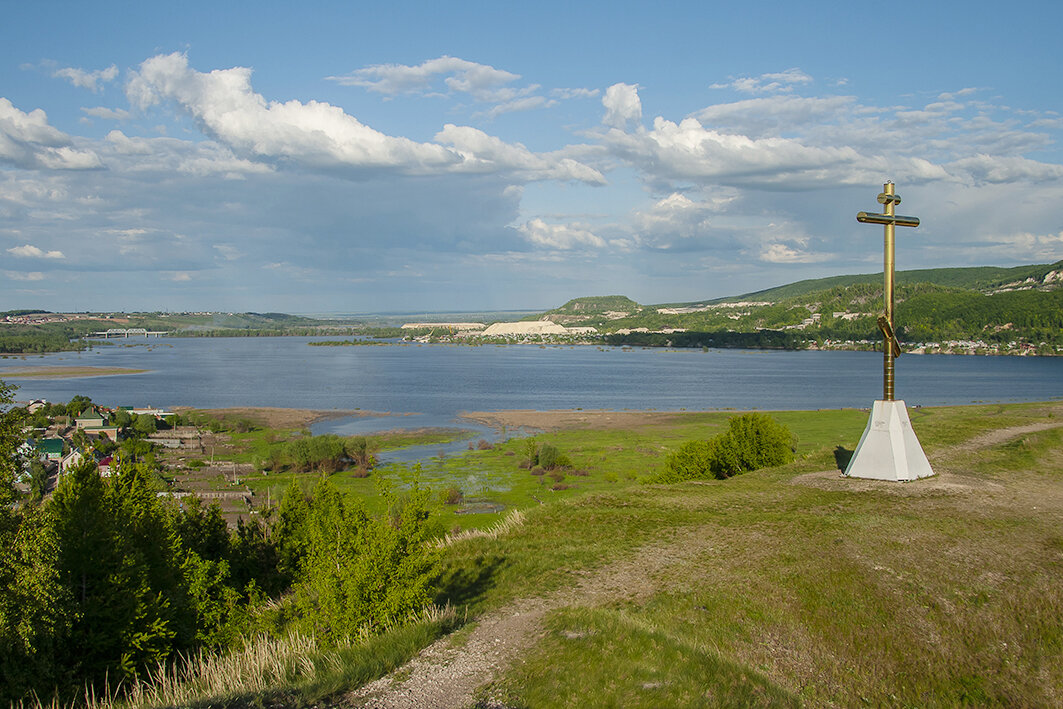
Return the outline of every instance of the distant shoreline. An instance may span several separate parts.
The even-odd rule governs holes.
[[[115,376],[146,373],[152,370],[142,369],[111,367],[74,366],[69,367],[61,366],[41,366],[4,370],[0,370],[0,379],[30,378],[37,379],[56,379],[81,378],[107,376]]]

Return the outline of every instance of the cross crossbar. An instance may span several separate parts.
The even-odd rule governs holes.
[[[866,223],[912,227],[918,227],[920,223],[919,218],[910,216],[891,215],[876,213],[858,212],[857,217],[857,222]]]

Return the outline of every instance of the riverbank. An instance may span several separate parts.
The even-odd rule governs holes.
[[[345,418],[390,416],[390,414],[370,411],[352,410],[323,410],[276,407],[248,407],[198,408],[183,406],[177,406],[172,409],[177,413],[197,412],[216,418],[224,420],[247,419],[264,428],[285,429],[298,429],[307,428],[313,424],[325,420]]]
[[[549,410],[513,409],[500,411],[460,412],[460,418],[492,427],[497,431],[523,429],[547,432],[574,429],[624,429],[638,426],[674,423],[693,412],[681,411],[664,412],[631,410],[621,411],[572,409]]]
[[[151,370],[146,369],[125,368],[121,367],[63,366],[44,366],[2,370],[3,379],[62,379],[141,374]]]

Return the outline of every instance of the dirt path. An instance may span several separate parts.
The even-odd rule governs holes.
[[[347,695],[341,705],[377,709],[411,709],[427,707],[460,709],[473,703],[475,691],[535,644],[542,634],[542,621],[549,610],[569,606],[596,606],[619,600],[631,601],[651,597],[658,589],[655,577],[670,567],[692,559],[708,543],[702,529],[694,529],[641,547],[632,555],[587,575],[576,586],[560,590],[544,597],[522,599],[482,616],[462,642],[448,637],[441,638],[402,668]]]
[[[949,449],[949,453],[966,452],[977,450],[1000,444],[1025,434],[1038,432],[1055,428],[1063,427],[1063,422],[1043,422],[1029,425],[993,430],[970,439]]]
[[[550,610],[568,606],[596,606],[618,601],[636,601],[651,597],[658,589],[656,578],[668,568],[691,560],[711,545],[712,536],[697,528],[684,530],[667,539],[658,539],[638,549],[635,553],[594,572],[588,573],[578,584],[543,597],[522,599],[484,615],[465,636],[441,638],[402,668],[345,696],[340,706],[379,709],[413,709],[423,707],[460,709],[472,705],[476,690],[496,676],[523,653],[532,648],[543,633],[542,621]],[[937,490],[995,493],[1002,485],[947,472],[910,484],[876,481],[843,479],[836,470],[797,476],[792,483],[834,489],[860,490],[866,488],[883,489],[903,495],[918,495]],[[1063,426],[1063,423],[1040,423],[991,431],[950,448],[944,456],[994,446],[1021,435]]]

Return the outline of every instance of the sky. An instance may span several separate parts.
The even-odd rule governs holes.
[[[91,2],[0,2],[0,309],[224,311],[343,313],[548,309],[578,296],[623,294],[645,304],[687,302],[738,294],[808,278],[882,271],[882,228],[855,222],[857,211],[880,211],[875,198],[889,179],[903,199],[896,212],[921,218],[920,228],[897,230],[897,269],[1045,263],[1063,259],[1063,44],[1063,4],[1046,2],[835,3],[417,2]]]

